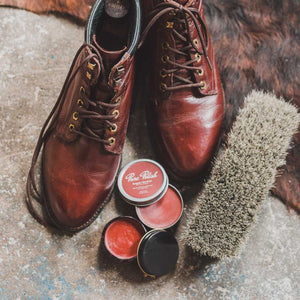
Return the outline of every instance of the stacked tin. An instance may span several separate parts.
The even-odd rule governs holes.
[[[183,210],[183,200],[178,190],[173,186],[169,185],[169,180],[167,174],[162,166],[153,160],[145,159],[140,159],[127,164],[121,171],[118,178],[118,188],[123,199],[128,203],[135,206],[138,219],[128,216],[118,217],[110,221],[106,226],[103,233],[104,244],[110,254],[122,260],[130,260],[136,257],[139,266],[143,273],[149,276],[160,276],[169,273],[175,268],[179,253],[178,244],[173,234],[167,230],[172,227],[180,220]],[[146,228],[151,229],[148,232]],[[125,253],[122,257],[121,253]]]

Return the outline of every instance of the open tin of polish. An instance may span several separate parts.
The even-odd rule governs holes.
[[[106,226],[103,231],[103,236],[102,236],[106,250],[113,256],[121,260],[128,260],[136,258],[139,244],[142,238],[145,234],[146,230],[142,223],[136,219],[132,217],[128,216],[123,216],[112,219]]]
[[[171,272],[175,269],[179,254],[179,249],[178,244],[174,236],[167,229],[174,226],[178,222],[182,215],[184,206],[182,198],[179,191],[173,186],[169,185],[168,177],[163,167],[155,161],[147,159],[140,159],[127,164],[121,171],[118,178],[118,186],[120,193],[126,202],[135,206],[137,215],[139,220],[129,217],[120,217],[113,220],[106,225],[103,235],[105,248],[115,257],[124,260],[128,260],[136,257],[138,264],[144,275],[154,277],[161,276]],[[146,233],[144,225],[152,229]]]
[[[147,232],[144,226],[137,219],[127,216],[121,216],[110,221],[105,227],[102,236],[106,250],[117,259],[129,261],[137,257],[138,266],[144,274],[144,275],[154,277],[161,276],[171,272],[175,269],[179,254],[179,249],[178,244],[174,236],[168,231],[156,229]]]
[[[136,212],[138,217],[143,224],[150,228],[161,229],[166,229],[174,226],[180,219],[183,213],[184,205],[182,197],[179,191],[173,186],[169,185],[167,190],[163,197],[156,202],[147,206],[141,207],[136,207]]]
[[[168,189],[168,177],[163,167],[155,161],[147,159],[139,159],[128,164],[122,169],[119,175],[118,180],[118,187],[121,194],[125,201],[126,201],[130,204],[137,206],[146,206],[154,203],[159,200],[164,196]]]

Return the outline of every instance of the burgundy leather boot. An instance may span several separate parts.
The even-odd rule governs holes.
[[[119,9],[114,16],[114,11],[106,7],[105,0],[97,0],[91,11],[86,28],[85,43],[79,48],[58,99],[43,127],[34,153],[27,183],[27,205],[33,216],[40,222],[46,224],[45,220],[36,211],[32,202],[33,197],[37,197],[39,202],[42,203],[51,222],[60,229],[71,232],[78,231],[88,226],[98,215],[104,205],[109,199],[113,189],[117,173],[121,163],[121,155],[126,134],[132,94],[134,77],[134,54],[138,43],[141,23],[140,5],[138,0],[125,1],[131,5],[119,13]],[[42,171],[43,193],[39,194],[34,178],[35,166],[39,153],[42,149]]]
[[[190,180],[199,176],[206,168],[218,144],[221,125],[224,113],[224,95],[210,37],[205,22],[203,11],[202,1],[192,0],[146,0],[143,7],[148,20],[141,42],[142,44],[151,28],[151,41],[153,49],[152,68],[152,90],[148,121],[160,159],[170,173],[178,180]]]

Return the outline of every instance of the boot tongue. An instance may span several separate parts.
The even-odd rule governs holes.
[[[98,45],[98,49],[103,59],[103,63],[106,71],[109,73],[113,66],[117,64],[118,63],[125,52],[127,48],[126,46],[124,49],[117,51],[109,51],[104,49],[99,46]]]
[[[112,97],[112,92],[111,88],[107,84],[107,78],[113,66],[115,66],[120,60],[126,51],[127,47],[124,47],[124,49],[115,51],[110,51],[103,48],[97,43],[95,36],[93,36],[93,43],[99,52],[103,61],[104,69],[97,84],[94,88],[92,94],[92,98],[104,102],[109,103]],[[89,127],[93,129],[98,129],[102,127],[105,131],[104,123],[106,122],[97,120],[90,119],[88,122]],[[90,107],[90,110],[100,113],[102,115],[106,115],[106,108],[94,107]]]
[[[173,0],[173,1],[178,3],[182,5],[184,5],[188,2],[190,1],[186,0]],[[161,4],[163,2],[167,2],[164,0],[154,0],[154,5]],[[147,2],[146,0],[145,2]]]
[[[181,49],[189,46],[190,42],[189,41],[185,42],[183,41],[179,38],[175,36],[174,35],[175,47],[176,49],[181,50]],[[185,29],[185,25],[180,22],[176,22],[174,25],[174,29],[176,30],[183,35],[187,37],[188,37],[188,29]],[[179,54],[175,53],[175,59],[178,64],[183,64],[181,65],[187,64],[185,63],[193,58],[189,56],[191,55],[185,56],[181,55],[183,54]],[[192,71],[188,70],[189,69],[182,68],[181,70],[177,71],[177,73],[176,74],[182,77],[187,79],[189,78],[193,78]],[[185,5],[190,2],[190,6],[192,7],[195,5],[196,1],[179,0],[173,0],[180,4]],[[183,13],[179,13],[180,19],[183,19]],[[193,49],[192,52],[194,53]]]
[[[185,0],[173,0],[176,2],[180,4],[184,5],[189,1]]]
[[[93,40],[94,44],[98,50],[102,58],[106,73],[109,74],[113,66],[118,63],[125,52],[126,52],[127,48],[126,45],[123,49],[114,51],[110,51],[103,48],[97,43],[95,36],[93,36]]]
[[[190,1],[188,0],[173,0],[173,1],[178,3],[182,5],[184,5],[188,3]],[[164,2],[166,1],[158,0],[155,2],[162,3],[160,2]],[[194,2],[196,2],[195,0]]]
[[[197,7],[197,5],[196,1],[181,0],[172,0],[184,6],[190,2],[191,2],[189,6],[190,7]]]

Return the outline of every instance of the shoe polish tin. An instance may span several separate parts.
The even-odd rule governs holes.
[[[118,186],[120,193],[124,199],[126,201],[130,204],[137,206],[146,206],[154,203],[159,200],[164,196],[168,189],[168,185],[169,181],[166,172],[162,166],[156,162],[152,160],[146,159],[140,159],[132,162],[126,165],[121,171],[118,178]]]
[[[147,206],[135,206],[136,213],[140,221],[145,225],[150,228],[155,229],[167,229],[175,226],[180,219],[182,215],[184,208],[184,203],[181,195],[179,191],[173,186],[169,184],[167,191],[163,197],[154,203]]]
[[[179,254],[179,247],[176,239],[169,231],[156,229],[147,232],[145,228],[141,222],[134,218],[129,216],[120,216],[111,220],[105,227],[102,234],[103,243],[105,248],[108,253],[119,260],[129,262],[136,259],[139,267],[145,276],[156,277],[165,275],[173,271],[176,266]]]
[[[120,216],[113,219],[108,223],[106,225],[103,231],[102,236],[103,243],[106,250],[109,254],[118,259],[124,261],[129,261],[136,258],[137,254],[138,247],[142,238],[146,233],[146,229],[142,223],[138,220],[130,216]]]
[[[177,241],[175,237],[169,232],[165,230],[154,229],[146,233],[141,240],[138,247],[137,258],[138,265],[141,270],[145,276],[156,277],[162,276],[167,274],[171,272],[175,269],[177,262],[179,254],[179,249]]]

